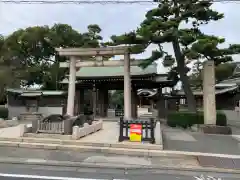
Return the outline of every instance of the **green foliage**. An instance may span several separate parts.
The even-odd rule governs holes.
[[[63,79],[67,70],[59,67],[59,63],[65,61],[66,58],[58,56],[55,50],[56,47],[61,47],[65,48],[70,47],[99,47],[102,37],[98,34],[101,32],[101,28],[97,25],[88,25],[88,32],[81,33],[75,30],[70,26],[66,24],[56,24],[51,27],[45,26],[37,26],[24,29],[19,29],[4,39],[0,35],[0,62],[4,69],[1,75],[1,68],[0,71],[0,75],[7,77],[6,83],[0,83],[1,87],[14,87],[19,87],[24,80],[24,85],[29,85],[38,84],[43,85],[43,89],[59,89],[59,81]]]
[[[111,94],[110,99],[110,104],[114,107],[123,108],[124,104],[124,95],[122,90],[116,90],[115,92]]]
[[[232,76],[235,68],[236,68],[236,64],[232,63],[223,63],[225,64],[221,64],[217,66],[216,65],[215,72],[216,81],[219,82],[228,78]]]
[[[177,82],[177,76],[179,76],[183,84],[183,88],[187,98],[189,111],[196,111],[196,103],[192,92],[190,86],[189,80],[187,76],[188,69],[186,68],[186,64],[194,60],[203,58],[209,60],[214,60],[217,65],[232,60],[230,55],[239,53],[239,45],[232,45],[228,48],[219,48],[219,45],[225,42],[225,39],[210,35],[207,35],[200,31],[200,26],[203,24],[207,24],[212,21],[217,21],[223,18],[223,14],[219,13],[211,8],[213,2],[209,0],[204,1],[198,0],[182,0],[178,1],[174,0],[155,0],[158,4],[157,6],[146,13],[145,18],[138,29],[135,31],[118,36],[112,36],[112,45],[121,45],[119,44],[131,45],[137,53],[137,49],[141,52],[152,44],[156,45],[156,49],[152,51],[152,55],[146,59],[141,66],[145,68],[157,60],[162,59],[164,65],[175,69],[171,70],[169,77],[173,77],[174,81]],[[164,48],[163,43],[171,43],[174,51],[174,56],[170,55]]]
[[[236,64],[234,63],[224,63],[215,66],[215,73],[216,83],[220,82],[234,75],[233,74],[233,73],[236,67]],[[199,69],[195,69],[193,73],[194,74],[191,74],[189,78],[190,80],[191,86],[198,89],[201,88],[202,90],[202,80],[203,82],[202,75],[202,65]]]
[[[173,127],[177,127],[187,128],[192,126],[196,124],[204,124],[204,117],[203,112],[199,112],[195,113],[184,111],[181,111],[177,112],[170,112],[167,117],[167,122],[168,126]],[[225,114],[221,112],[217,112],[216,117],[216,125],[221,126],[226,126],[227,124],[227,118]]]
[[[4,107],[0,107],[0,118],[7,119],[8,117],[8,108]]]

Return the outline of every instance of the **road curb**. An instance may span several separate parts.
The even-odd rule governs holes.
[[[140,147],[136,146],[135,147],[135,148],[128,147],[127,143],[122,146],[116,144],[112,144],[112,146],[106,144],[100,143],[92,143],[92,144],[87,142],[82,144],[80,143],[77,145],[70,144],[54,143],[50,143],[50,144],[42,142],[43,143],[26,142],[21,138],[17,138],[10,142],[10,138],[3,141],[0,140],[0,146],[5,147],[26,148],[34,149],[55,150],[71,151],[86,152],[93,152],[111,154],[134,156],[157,157],[169,156],[174,157],[185,157],[183,156],[190,157],[205,156],[210,157],[229,158],[240,159],[240,155],[219,154],[207,153],[198,152],[176,151],[162,150],[148,149],[144,149]]]
[[[240,168],[239,170],[231,169],[211,168],[211,167],[207,168],[203,167],[165,167],[154,165],[148,166],[132,164],[127,164],[117,165],[113,163],[89,163],[81,162],[61,161],[57,161],[40,159],[36,159],[18,158],[0,158],[0,163],[11,164],[15,164],[34,165],[51,166],[68,167],[89,168],[101,168],[110,169],[131,170],[139,170],[143,169],[152,170],[169,170],[180,171],[193,172],[191,171],[200,172],[207,172],[236,174],[240,174]]]

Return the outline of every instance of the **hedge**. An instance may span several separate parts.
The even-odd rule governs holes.
[[[0,118],[5,119],[9,118],[8,117],[8,108],[4,107],[0,107]]]
[[[183,128],[187,128],[192,126],[196,124],[204,124],[204,116],[203,112],[194,113],[185,111],[181,111],[177,112],[172,112],[168,113],[167,118],[167,122],[168,126],[172,127],[176,127],[178,126]],[[216,119],[216,125],[221,126],[226,126],[227,124],[227,118],[225,114],[221,112],[217,112]]]

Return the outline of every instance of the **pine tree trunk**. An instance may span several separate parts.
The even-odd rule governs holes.
[[[173,44],[173,48],[175,55],[177,63],[177,68],[180,76],[180,80],[181,80],[184,92],[187,100],[188,110],[191,112],[197,112],[196,103],[196,101],[192,91],[190,85],[189,79],[187,75],[185,63],[185,59],[181,51],[178,40],[177,39],[171,44]]]
[[[193,93],[190,86],[189,79],[185,71],[185,68],[179,67],[178,70],[179,68],[180,79],[182,83],[183,89],[187,100],[188,110],[192,112],[197,112],[196,103],[196,101]]]

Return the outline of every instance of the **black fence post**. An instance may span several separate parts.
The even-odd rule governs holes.
[[[119,140],[117,141],[121,142],[125,140],[129,140],[130,138],[130,134],[128,132],[131,125],[132,124],[138,124],[142,126],[142,137],[142,141],[148,141],[153,144],[155,144],[155,126],[156,126],[154,118],[150,118],[150,119],[146,121],[136,120],[124,120],[124,118],[122,117],[120,117],[119,130]],[[144,132],[146,133],[143,134],[143,132]]]
[[[119,130],[119,140],[117,141],[122,142],[123,140],[123,121],[124,123],[123,118],[124,117],[120,117]]]
[[[155,127],[155,123],[153,118],[150,118],[150,125],[151,139],[151,143],[154,144],[155,144],[155,135],[154,131]]]

